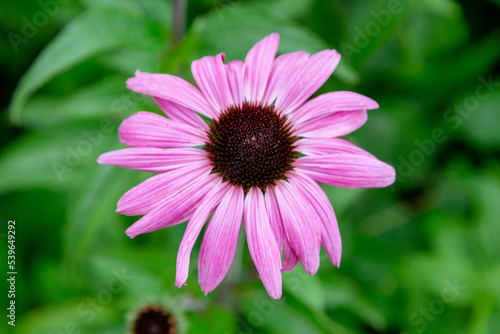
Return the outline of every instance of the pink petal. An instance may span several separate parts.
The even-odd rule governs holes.
[[[319,268],[320,238],[320,223],[319,218],[308,202],[295,187],[296,186],[280,180],[275,187],[277,200],[279,206],[285,232],[291,248],[300,260],[305,271],[313,276]]]
[[[176,281],[175,285],[179,288],[186,283],[189,272],[190,255],[193,247],[205,223],[214,209],[219,203],[223,197],[233,186],[228,182],[224,182],[215,185],[213,189],[206,195],[194,212],[189,221],[178,251],[176,269]]]
[[[366,110],[357,110],[355,111],[343,111],[335,113],[325,117],[318,117],[311,119],[309,119],[299,124],[294,126],[297,135],[302,137],[313,138],[327,138],[343,136],[348,134],[360,128],[367,120],[367,114]]]
[[[295,269],[299,261],[298,257],[297,256],[290,245],[290,244],[287,238],[284,238],[284,254],[281,272],[287,272],[291,271]]]
[[[297,149],[300,153],[307,155],[326,155],[340,153],[348,153],[362,155],[369,157],[375,158],[372,154],[345,140],[340,138],[303,138],[296,141]]]
[[[178,191],[187,185],[193,183],[199,183],[199,179],[207,177],[212,169],[205,161],[200,163],[192,163],[187,166],[151,177],[128,191],[122,196],[118,202],[116,211],[122,214],[131,216],[136,215],[144,215],[153,209],[160,201],[173,195]]]
[[[222,53],[215,56],[216,57],[207,56],[192,62],[191,68],[193,76],[198,86],[206,99],[211,105],[213,109],[218,111],[217,114],[226,109],[230,104],[231,98],[227,80],[226,68],[225,68],[224,63],[225,55]]]
[[[186,81],[178,77],[166,74],[152,74],[144,72],[136,71],[135,76],[127,80],[127,88],[138,93],[144,94],[163,99],[168,100],[200,113],[210,118],[214,118],[217,114],[217,110],[214,110],[207,102],[200,91],[195,87]]]
[[[196,182],[189,184],[182,188],[177,192],[160,201],[153,209],[126,230],[126,234],[132,238],[140,234],[146,233],[177,224],[182,223],[184,220],[210,189],[220,182],[221,178],[213,174],[201,178]]]
[[[245,93],[247,101],[252,102],[261,102],[265,92],[268,80],[274,60],[278,48],[279,40],[279,34],[273,33],[254,45],[245,58]]]
[[[379,106],[375,101],[367,97],[357,93],[346,91],[337,91],[323,94],[304,103],[292,116],[294,123],[298,124],[311,118],[322,117],[341,111],[351,111],[377,109]]]
[[[281,255],[267,215],[263,194],[259,188],[252,187],[246,195],[245,202],[244,220],[250,254],[256,267],[262,281],[269,295],[275,299],[279,299],[282,293],[281,268]]]
[[[163,99],[155,97],[154,100],[162,110],[169,118],[177,121],[182,122],[195,128],[199,128],[204,131],[207,131],[209,128],[207,124],[197,113],[190,109],[176,103]]]
[[[325,50],[315,54],[305,61],[299,69],[289,79],[285,84],[276,100],[276,105],[279,110],[283,110],[287,114],[295,110],[299,107],[322,86],[331,75],[338,64],[340,60],[340,55],[334,50]]]
[[[287,238],[284,235],[284,229],[282,220],[278,204],[276,197],[274,186],[269,186],[266,190],[265,199],[267,212],[270,219],[270,223],[277,241],[280,250],[280,254],[284,249],[284,254],[281,272],[290,271],[294,269],[298,263],[298,259],[295,253],[291,248]]]
[[[216,288],[225,276],[233,260],[238,240],[238,236],[242,222],[244,203],[244,195],[243,188],[239,186],[232,186],[221,201],[214,213],[205,232],[201,246],[198,266],[199,280],[201,288],[206,294]]]
[[[145,147],[190,147],[204,145],[207,137],[201,130],[197,130],[192,127],[156,114],[148,112],[139,112],[122,121],[118,131],[120,139],[123,144],[128,146]]]
[[[274,187],[271,186],[266,188],[265,201],[267,214],[274,234],[281,254],[283,247],[283,225],[282,220],[277,202],[276,197],[274,190]]]
[[[299,158],[294,162],[296,167],[295,169],[317,181],[340,187],[355,188],[385,187],[391,185],[395,180],[395,171],[393,167],[375,158],[355,154],[345,153],[316,156],[307,156]]]
[[[226,73],[228,77],[228,81],[233,103],[233,105],[241,105],[245,100],[245,90],[244,79],[245,71],[244,62],[236,60],[229,62],[226,66]]]
[[[336,217],[329,199],[319,185],[311,179],[305,175],[292,171],[290,174],[290,183],[294,184],[296,189],[302,193],[302,197],[307,200],[320,219],[321,223],[321,244],[329,256],[333,264],[338,267],[340,263],[342,248],[341,238]]]
[[[199,149],[189,148],[184,148],[180,149],[174,148],[170,149],[154,148],[144,148],[128,148],[105,153],[99,156],[97,162],[101,164],[105,164],[118,166],[147,172],[160,173],[186,166],[192,163],[206,161],[207,165],[209,164],[206,152]]]
[[[285,94],[284,88],[287,87],[287,84],[302,67],[304,63],[308,58],[309,54],[305,52],[300,51],[281,55],[276,58],[273,64],[265,94],[263,101],[266,104],[273,104],[279,95]]]

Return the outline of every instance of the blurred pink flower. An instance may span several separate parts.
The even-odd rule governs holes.
[[[180,78],[166,74],[137,73],[127,81],[128,89],[152,96],[168,118],[149,112],[139,112],[123,121],[119,129],[121,143],[133,147],[103,154],[98,158],[99,163],[119,166],[158,174],[128,191],[118,202],[117,212],[127,215],[145,215],[125,231],[130,237],[189,221],[178,252],[176,286],[181,287],[187,281],[191,251],[203,227],[213,212],[202,241],[198,265],[199,283],[205,294],[215,289],[225,276],[233,260],[242,219],[244,223],[250,253],[263,283],[271,297],[280,299],[282,292],[281,271],[291,271],[300,261],[306,272],[312,275],[318,271],[321,244],[335,266],[339,266],[341,255],[341,240],[336,218],[329,200],[316,181],[340,187],[386,187],[395,181],[395,170],[369,153],[338,137],[348,134],[362,126],[367,120],[367,110],[378,108],[378,103],[366,97],[352,92],[330,92],[308,100],[328,79],[340,61],[340,55],[334,50],[325,50],[312,55],[300,51],[276,56],[280,35],[271,34],[255,45],[248,53],[244,61],[232,61],[226,64],[224,53],[205,57],[192,63],[192,72],[199,89]],[[198,114],[213,120],[207,124]]]

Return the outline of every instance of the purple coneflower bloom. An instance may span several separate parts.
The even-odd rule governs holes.
[[[308,100],[328,79],[340,61],[340,55],[334,50],[325,50],[312,55],[301,51],[276,56],[279,40],[279,34],[271,34],[255,45],[248,53],[244,61],[232,61],[226,64],[224,54],[204,57],[192,63],[192,72],[198,88],[173,75],[136,72],[135,77],[128,79],[127,87],[136,92],[152,96],[167,117],[148,112],[139,112],[124,120],[119,129],[121,143],[132,147],[103,154],[98,158],[99,163],[119,166],[158,174],[128,191],[118,202],[117,212],[127,215],[145,215],[125,231],[131,237],[188,221],[177,259],[176,286],[181,287],[187,281],[191,251],[203,227],[211,215],[201,246],[198,267],[200,285],[205,294],[215,289],[225,276],[233,260],[241,224],[243,219],[250,253],[262,281],[271,298],[280,298],[282,293],[281,272],[292,270],[300,260],[305,271],[312,275],[318,271],[322,245],[334,265],[339,266],[341,255],[341,240],[336,218],[329,200],[316,181],[340,187],[386,187],[395,181],[395,170],[369,153],[338,137],[348,134],[362,126],[367,121],[367,110],[378,108],[378,103],[366,97],[352,92],[330,92]],[[211,119],[207,124],[199,114]]]

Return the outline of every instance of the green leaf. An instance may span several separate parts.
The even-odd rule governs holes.
[[[81,0],[83,5],[89,8],[93,8],[97,7],[102,8],[109,8],[129,11],[136,16],[144,15],[145,16],[156,19],[157,22],[165,26],[170,27],[172,19],[172,5],[170,0]]]
[[[204,333],[208,332],[215,333],[227,334],[232,333],[240,333],[236,331],[237,326],[237,322],[236,318],[234,314],[228,310],[216,306],[212,306],[207,311],[201,314],[195,314],[189,315],[190,324],[189,325],[189,333]]]
[[[500,216],[500,207],[498,204],[500,201],[500,182],[492,176],[481,176],[473,179],[472,188],[473,189],[472,196],[474,199],[477,212],[476,217],[475,235],[480,247],[484,253],[482,254],[483,260],[489,260],[495,263],[500,255],[500,243],[497,241],[500,234],[500,224],[497,223]]]
[[[349,208],[365,194],[367,190],[360,188],[343,188],[322,184],[322,188],[332,204],[336,216],[339,216],[345,214]]]
[[[497,125],[500,124],[500,113],[497,111],[500,104],[500,90],[498,86],[500,82],[500,76],[495,77],[486,75],[481,77],[482,79],[478,81],[474,88],[479,87],[481,95],[478,95],[477,90],[472,90],[468,91],[469,94],[456,101],[456,105],[462,106],[462,113],[456,112],[452,114],[455,118],[460,118],[463,125],[463,131],[471,143],[479,150],[491,149],[491,151],[500,149],[500,132]],[[486,87],[482,82],[488,82],[492,80],[495,86]]]
[[[310,12],[310,10],[313,5],[315,1],[311,0],[256,0],[255,3],[261,5],[263,9],[264,9],[278,17],[281,17],[289,19],[297,19],[306,17]]]
[[[165,39],[165,30],[160,26],[144,17],[134,15],[130,12],[113,9],[98,9],[85,12],[68,24],[60,33],[42,52],[22,78],[14,94],[10,108],[11,119],[15,122],[19,121],[24,105],[31,95],[56,76],[82,62],[106,51],[121,47],[136,49],[148,52],[157,53],[162,49]]]
[[[77,124],[68,124],[62,127],[55,127],[48,130],[43,130],[23,135],[4,149],[0,154],[0,175],[9,176],[0,178],[0,193],[21,189],[40,187],[61,191],[71,189],[78,181],[80,176],[79,171],[83,170],[92,164],[96,164],[95,159],[100,151],[95,149],[106,141],[116,142],[116,136],[105,136],[99,127],[98,123],[83,123]],[[95,135],[93,142],[87,137]],[[117,128],[117,126],[110,123],[111,127]]]
[[[94,279],[99,282],[94,285],[98,287],[102,285],[106,286],[112,276],[116,275],[124,277],[123,283],[126,288],[123,293],[127,294],[139,299],[149,295],[154,296],[164,293],[164,286],[174,289],[175,273],[175,258],[163,252],[158,252],[157,248],[143,249],[135,249],[123,246],[113,242],[107,250],[100,250],[86,257],[86,262],[91,262]],[[109,227],[102,222],[100,228],[104,230]],[[126,237],[122,237],[124,242],[131,243]],[[171,292],[180,292],[180,290],[176,289]],[[102,245],[102,241],[97,243]],[[117,217],[120,215],[114,213]],[[114,234],[119,231],[113,231]]]
[[[100,120],[106,117],[110,117],[123,116],[113,112],[113,105],[125,91],[125,77],[115,76],[106,79],[90,86],[84,87],[72,94],[62,97],[35,97],[28,102],[24,109],[21,120],[21,125],[32,127],[45,127],[64,122],[75,120]]]
[[[22,321],[16,321],[16,327],[14,333],[19,334],[36,334],[59,333],[96,333],[95,329],[109,326],[109,324],[117,318],[116,310],[112,305],[116,305],[116,301],[107,305],[100,304],[94,305],[99,308],[93,309],[93,305],[89,303],[89,299],[94,298],[98,295],[93,295],[79,299],[72,298],[63,303],[57,304],[47,304],[28,313],[23,315]]]
[[[323,293],[325,301],[328,307],[333,309],[348,308],[354,314],[374,328],[381,332],[385,331],[387,328],[387,321],[382,313],[363,293],[364,291],[358,286],[354,280],[337,275],[323,283]]]
[[[140,70],[154,73],[159,72],[159,65],[160,61],[158,54],[130,49],[116,49],[99,56],[97,61],[106,68],[124,74],[127,78],[132,76],[135,71],[139,69]],[[122,86],[125,90],[125,85]]]
[[[275,300],[269,297],[262,288],[250,291],[241,296],[242,309],[245,319],[242,319],[240,326],[242,333],[248,332],[259,331],[274,333],[290,334],[309,333],[313,334],[322,332],[311,318],[306,314],[300,312],[292,307],[288,300]]]
[[[325,312],[326,304],[326,296],[322,282],[316,277],[312,277],[305,272],[302,268],[296,268],[293,272],[285,273],[283,275],[283,289],[289,294],[305,305],[310,310],[313,315],[313,318],[322,326],[325,331],[339,332],[346,331],[343,327],[333,321],[328,316]]]
[[[88,257],[89,253],[99,245],[103,245],[112,237],[114,243],[119,242],[122,237],[124,241],[124,227],[121,223],[123,217],[115,212],[116,204],[119,198],[123,194],[136,183],[137,174],[130,176],[131,171],[111,166],[98,165],[94,159],[94,165],[86,171],[88,181],[81,184],[80,188],[68,205],[68,217],[65,232],[64,245],[68,258],[80,260]],[[112,146],[108,146],[102,151],[108,151]]]
[[[283,273],[283,286],[284,290],[292,295],[309,307],[314,310],[322,310],[325,306],[325,297],[322,291],[323,289],[321,281],[309,275],[301,268],[297,268],[292,272]]]

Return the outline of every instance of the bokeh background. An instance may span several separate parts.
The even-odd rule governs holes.
[[[185,333],[500,333],[500,0],[379,0],[201,0],[188,2],[184,36],[175,44],[172,2],[165,0],[1,0],[0,5],[0,74],[3,85],[0,91],[0,206],[1,278],[7,271],[7,220],[16,220],[17,273],[16,294],[17,317],[15,330],[6,324],[7,288],[5,277],[1,281],[2,332],[34,334],[126,333],[137,310],[147,304],[159,304],[171,310]],[[188,286],[178,289],[174,287],[175,261],[185,224],[129,239],[123,231],[138,218],[115,214],[116,202],[124,192],[149,176],[145,173],[96,164],[98,154],[120,148],[116,130],[122,119],[139,110],[159,111],[150,98],[127,91],[124,82],[136,70],[170,73],[191,80],[190,62],[202,56],[225,52],[228,59],[242,59],[250,47],[270,32],[281,33],[280,53],[304,50],[313,53],[326,48],[336,48],[344,56],[338,69],[318,93],[337,90],[352,90],[376,99],[382,108],[369,112],[368,124],[346,138],[397,168],[397,183],[386,189],[345,189],[323,186],[337,212],[344,250],[340,269],[333,267],[324,255],[317,276],[306,275],[301,267],[284,275],[284,295],[281,301],[272,301],[259,281],[245,244],[241,245],[228,278],[205,298],[198,285],[196,267],[199,244],[194,248]]]

